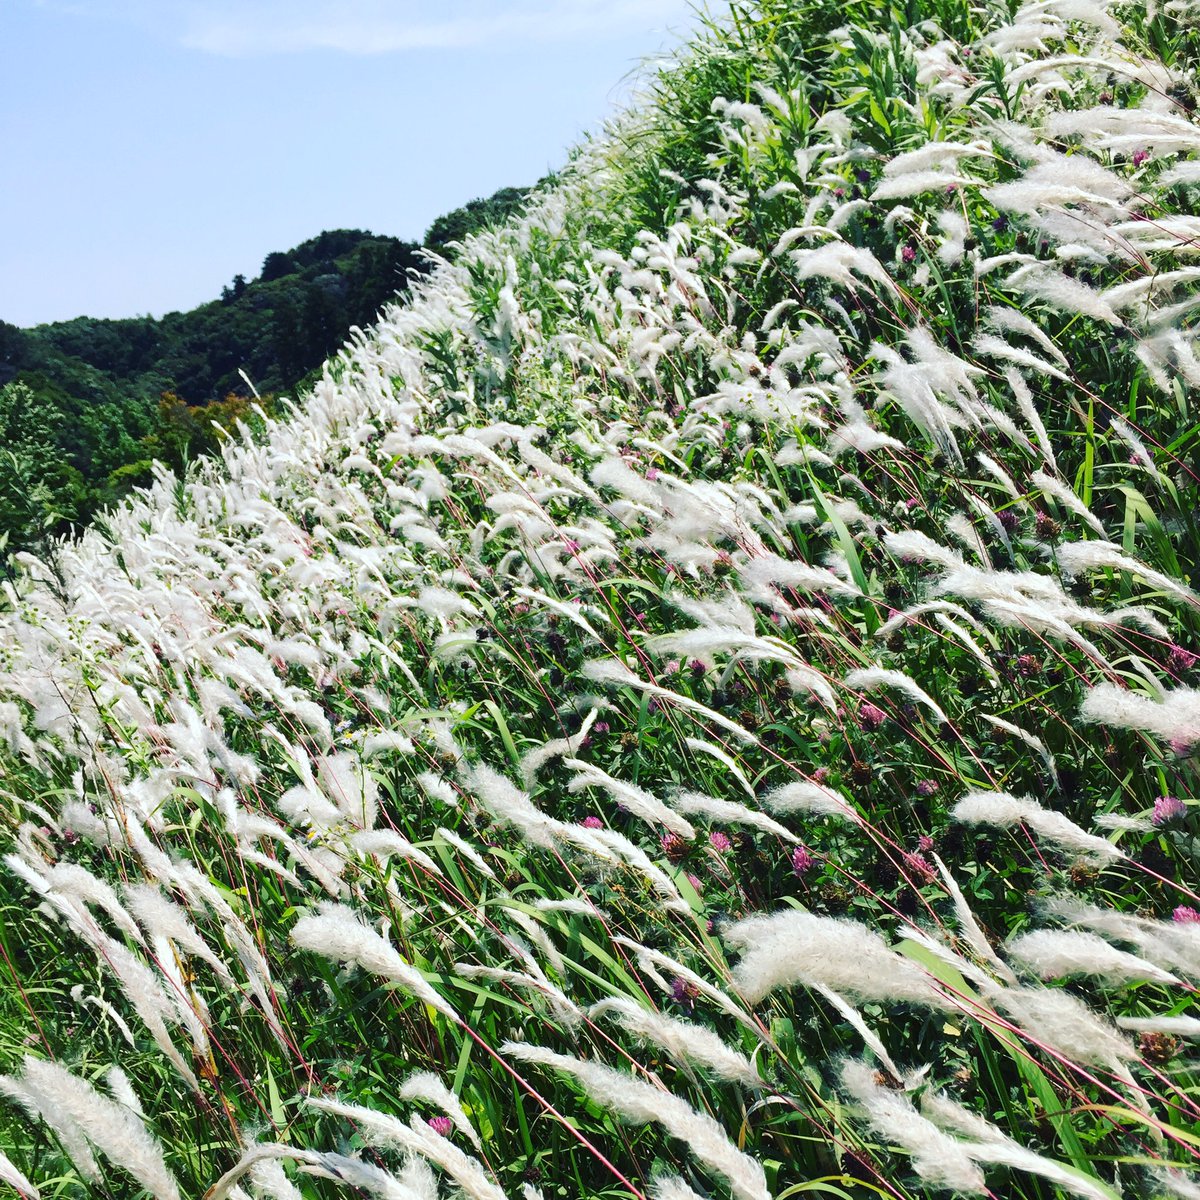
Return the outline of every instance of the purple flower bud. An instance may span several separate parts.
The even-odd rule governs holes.
[[[928,853],[934,850],[935,846],[935,842],[933,838],[927,835],[923,835],[918,840],[918,850],[922,853]]]
[[[887,719],[886,713],[880,708],[868,701],[864,701],[860,706],[858,714],[858,722],[861,729],[868,731],[874,731],[881,727]]]
[[[792,871],[797,877],[801,878],[816,865],[816,860],[804,845],[799,845],[794,848],[790,859]]]
[[[660,837],[660,844],[665,855],[672,861],[679,861],[686,856],[688,847],[683,837],[669,830]]]
[[[732,846],[732,842],[728,835],[722,831],[718,830],[710,831],[709,840],[713,849],[719,852],[724,852],[730,850]]]
[[[916,257],[916,249],[910,245],[906,245],[902,248],[901,255],[902,261],[906,263],[910,263],[914,261]]]
[[[581,824],[584,828],[593,829],[598,829],[604,827],[603,821],[598,817],[594,815],[590,815],[583,818]]]
[[[680,978],[676,978],[672,983],[672,1000],[690,1010],[694,1007],[694,1002],[699,993],[695,985]]]
[[[906,853],[903,857],[905,868],[912,874],[918,876],[921,882],[927,883],[933,881],[936,877],[936,872],[927,859],[921,853]]]
[[[918,782],[915,789],[917,794],[922,797],[928,797],[936,794],[939,790],[939,785],[936,781],[926,779]]]
[[[1156,800],[1153,807],[1152,822],[1156,827],[1185,816],[1187,811],[1186,805],[1176,797],[1168,796],[1162,796]]]
[[[438,1115],[429,1119],[428,1124],[431,1129],[436,1133],[444,1137],[448,1136],[451,1132],[453,1128],[453,1122],[448,1116]]]
[[[1174,910],[1172,914],[1172,918],[1174,922],[1184,924],[1200,924],[1200,911],[1194,908],[1181,905]]]
[[[1176,644],[1171,644],[1168,660],[1168,665],[1171,672],[1178,675],[1187,671],[1196,665],[1198,657],[1197,655]]]
[[[1139,148],[1131,157],[1132,164],[1136,168],[1141,166],[1149,157],[1148,151]]]

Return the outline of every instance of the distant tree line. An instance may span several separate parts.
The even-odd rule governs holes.
[[[268,253],[256,280],[237,275],[218,298],[187,312],[114,320],[83,317],[24,330],[0,320],[0,558],[79,528],[132,487],[149,481],[155,459],[180,470],[189,460],[215,451],[223,430],[254,417],[253,398],[241,372],[253,382],[269,415],[278,397],[302,390],[355,325],[364,327],[430,265],[421,245],[357,230],[328,230],[288,251]],[[435,220],[423,248],[453,258],[453,242],[509,216],[527,197],[528,189],[506,188]]]

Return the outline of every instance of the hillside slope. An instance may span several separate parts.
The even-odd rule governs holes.
[[[1042,0],[1021,6],[766,0],[734,13],[653,80],[653,96],[593,143],[505,230],[477,238],[330,362],[310,398],[180,481],[168,474],[45,566],[28,557],[0,618],[0,959],[0,1181],[41,1196],[434,1197],[904,1197],[946,1192],[1012,1197],[1197,1195],[1196,986],[1200,983],[1197,411],[1197,126],[1189,9]]]
[[[428,271],[432,255],[453,257],[458,240],[498,224],[520,207],[529,189],[505,188],[436,219],[421,245],[357,230],[327,230],[287,251],[269,252],[257,279],[237,276],[218,298],[185,312],[112,320],[83,317],[21,330],[0,320],[0,437],[9,453],[8,479],[0,479],[0,553],[46,547],[49,538],[76,530],[151,476],[154,460],[178,471],[195,458],[214,453],[225,431],[250,416],[247,402],[255,393],[270,411],[277,396],[303,390],[354,327],[365,327],[407,287],[410,276]]]

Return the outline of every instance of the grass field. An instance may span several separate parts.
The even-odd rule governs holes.
[[[445,1197],[864,1198],[956,1193],[1011,1198],[1199,1197],[1200,762],[1200,370],[1193,325],[1200,302],[1198,7],[1185,3],[764,0],[723,14],[505,228],[476,238],[328,364],[323,381],[282,421],[262,420],[183,481],[169,475],[6,587],[0,619],[0,1186],[43,1197]]]

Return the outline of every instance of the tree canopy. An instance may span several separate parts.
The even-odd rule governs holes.
[[[35,547],[47,537],[71,531],[137,484],[148,480],[155,459],[175,468],[216,448],[217,427],[231,428],[234,420],[252,419],[250,378],[268,412],[278,396],[300,391],[355,326],[368,327],[385,304],[406,290],[410,279],[429,269],[419,244],[360,230],[329,229],[289,250],[267,253],[256,280],[237,274],[215,299],[189,311],[113,320],[84,317],[22,329],[0,320],[0,432],[5,460],[0,466],[0,547],[11,551]],[[427,247],[445,255],[449,244],[504,218],[526,198],[528,189],[507,188],[435,220],[426,239]]]

